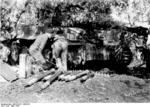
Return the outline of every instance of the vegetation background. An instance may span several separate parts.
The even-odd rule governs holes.
[[[141,26],[148,27],[150,24],[150,1],[148,0],[23,0],[25,1],[19,0],[0,0],[0,12],[1,16],[0,20],[0,29],[1,37],[10,38],[20,35],[20,30],[25,32],[30,35],[34,33],[35,29],[40,26],[49,28],[52,27],[78,27],[83,29],[87,31],[89,35],[93,35],[95,34],[90,34],[95,31],[95,29],[101,30],[99,29],[110,29],[114,27],[119,25],[120,26],[126,25],[127,26]]]

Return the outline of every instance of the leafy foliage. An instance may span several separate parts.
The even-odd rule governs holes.
[[[1,27],[0,25],[1,33],[0,31],[1,35],[1,36],[5,37],[3,38],[11,39],[17,36],[17,31],[18,23],[23,13],[24,15],[25,11],[25,10],[28,5],[30,2],[29,0],[27,0],[27,1],[24,6],[24,9],[19,9],[15,6],[17,5],[13,5],[7,8],[7,5],[4,5],[5,4],[9,4],[9,1],[3,1],[2,0],[2,4],[4,2],[4,4],[2,5],[1,6]]]
[[[87,27],[87,25],[91,25],[90,28],[95,28],[99,25],[100,27],[100,24],[104,24],[107,22],[108,22],[107,24],[112,24],[113,20],[112,22],[110,15],[111,11],[110,6],[111,3],[107,3],[106,1],[94,0],[90,1],[84,0],[80,0],[82,1],[72,2],[58,2],[57,5],[53,5],[52,2],[48,1],[44,2],[41,3],[41,7],[39,8],[37,8],[37,16],[39,20],[40,23],[43,23],[48,25],[49,26],[66,26],[83,27]]]
[[[36,27],[40,26],[49,27],[78,27],[83,29],[86,30],[89,37],[89,39],[91,35],[93,38],[95,34],[96,35],[97,30],[104,29],[118,29],[123,20],[123,18],[127,20],[127,24],[129,21],[130,25],[132,25],[142,16],[147,15],[148,17],[148,10],[146,11],[147,13],[142,13],[146,7],[147,7],[146,3],[148,3],[148,0],[145,0],[145,2],[143,2],[143,10],[137,7],[140,7],[140,4],[135,4],[138,2],[133,2],[133,6],[129,5],[131,0],[28,0],[30,1],[30,5],[29,5],[25,8],[21,9],[13,8],[8,11],[6,7],[2,8],[1,9],[1,20],[2,18],[1,27],[1,34],[6,36],[7,31],[9,35],[13,32],[12,31],[16,30],[18,25],[25,24],[25,26],[31,26],[31,24]],[[10,15],[12,12],[15,13],[14,10],[16,10],[16,13],[15,18],[19,20],[15,26],[14,22],[10,20]],[[119,20],[114,18],[113,15],[114,15],[119,18]],[[22,10],[24,10],[24,14],[20,14]],[[130,11],[129,6],[133,11],[134,9],[134,12]],[[4,10],[7,10],[6,14],[5,14]],[[141,15],[137,13],[141,11]],[[136,16],[135,13],[138,14]]]

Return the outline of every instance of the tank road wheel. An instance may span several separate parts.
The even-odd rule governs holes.
[[[131,50],[127,47],[121,48],[123,47],[119,47],[117,52],[115,52],[115,56],[116,62],[122,64],[120,65],[126,66],[130,64],[132,59],[132,54]]]

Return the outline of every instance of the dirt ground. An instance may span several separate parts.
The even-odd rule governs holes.
[[[50,85],[47,89],[42,91],[43,92],[38,92],[40,88],[40,82],[33,85],[33,86],[26,88],[24,88],[24,80],[22,79],[16,81],[12,83],[1,82],[0,85],[0,102],[3,103],[27,104],[34,103],[47,103],[56,102],[73,103],[77,103],[92,102],[90,103],[109,102],[113,103],[117,102],[121,103],[122,102],[150,102],[150,80],[146,80],[131,76],[124,75],[112,74],[113,75],[95,73],[94,77],[89,79],[83,83],[80,82],[80,79],[71,82],[57,81]]]

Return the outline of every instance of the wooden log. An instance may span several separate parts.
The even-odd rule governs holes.
[[[82,83],[89,79],[89,78],[93,78],[94,77],[94,73],[90,73],[86,75],[81,78],[80,81]]]
[[[45,77],[41,80],[45,81],[49,80],[52,76],[53,75],[49,75]]]
[[[54,74],[55,72],[54,68],[53,70],[52,70],[42,73],[35,74],[32,78],[27,81],[25,87],[28,87],[32,85],[40,80],[45,77],[51,74]]]
[[[19,72],[18,73],[20,78],[27,78],[31,76],[33,71],[35,72],[36,71],[32,68],[34,68],[32,64],[32,63],[34,59],[30,56],[27,54],[20,54],[19,57]],[[35,67],[38,69],[40,68]]]
[[[68,75],[67,77],[66,75],[65,81],[67,82],[72,81],[77,79],[77,76],[75,75]]]
[[[66,82],[72,81],[82,77],[88,74],[89,72],[90,71],[86,70],[82,72],[74,76],[74,75],[69,77],[67,81],[66,79]]]
[[[42,90],[46,89],[49,85],[59,77],[63,72],[61,71],[56,71],[54,75],[53,73],[53,76],[43,84],[42,83],[41,90]]]
[[[69,74],[70,75],[72,74],[69,72],[65,72],[59,76],[58,79],[59,80],[63,80],[61,81],[66,80],[66,78]]]
[[[26,76],[26,60],[27,54],[20,54],[19,57],[19,72],[18,73],[20,78],[25,78]]]
[[[83,76],[88,74],[90,71],[86,70],[76,75],[77,78],[79,78]]]
[[[79,78],[88,74],[90,72],[87,70],[85,71],[84,71],[80,73],[75,75],[71,75],[70,73],[70,75],[66,75],[65,77],[65,75],[61,75],[59,78],[62,80],[66,81],[67,82],[75,80]]]
[[[58,79],[59,80],[64,81],[66,76],[66,75],[63,74],[59,76]]]

